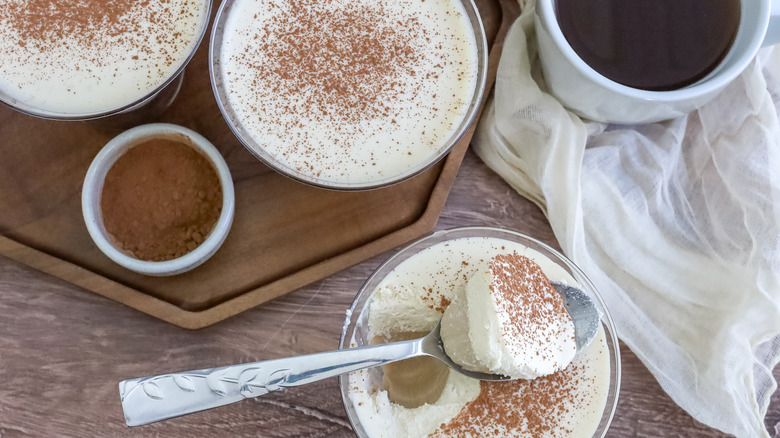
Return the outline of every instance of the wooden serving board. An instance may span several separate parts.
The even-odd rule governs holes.
[[[254,158],[234,137],[219,111],[208,80],[208,34],[186,71],[181,91],[171,108],[153,121],[178,124],[197,131],[214,143],[228,162],[235,183],[236,213],[232,229],[222,248],[207,263],[188,273],[166,278],[147,277],[119,267],[100,252],[89,237],[81,215],[80,190],[90,162],[105,143],[118,133],[90,123],[46,121],[27,116],[0,105],[0,254],[181,327],[193,329],[205,327],[426,234],[434,227],[473,133],[473,126],[445,160],[413,179],[387,188],[362,192],[337,192],[309,187],[279,175]],[[477,0],[489,40],[494,42],[501,23],[501,9],[495,0]],[[498,57],[493,49],[488,89],[492,88]]]

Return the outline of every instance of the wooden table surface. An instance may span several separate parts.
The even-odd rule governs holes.
[[[116,383],[127,378],[336,349],[345,313],[361,283],[390,254],[384,254],[201,331],[183,330],[0,256],[0,438],[20,436],[196,436],[341,437],[354,436],[343,407],[336,378],[190,416],[136,428],[125,427]],[[480,225],[513,229],[533,236],[557,247],[551,229],[541,212],[532,204],[519,196],[473,154],[468,152],[436,229]],[[695,421],[671,401],[640,362],[625,346],[621,346],[623,379],[617,412],[608,436],[711,437],[722,435]],[[775,393],[765,422],[772,435],[780,428],[780,393]],[[780,367],[774,377],[780,378]]]

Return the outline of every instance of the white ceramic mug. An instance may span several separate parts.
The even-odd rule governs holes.
[[[555,0],[537,0],[535,15],[535,25],[542,68],[550,92],[569,109],[582,116],[595,121],[630,124],[654,122],[674,118],[688,113],[702,106],[713,98],[748,66],[760,48],[780,42],[780,0],[752,0],[741,0],[741,17],[736,37],[728,53],[717,67],[703,79],[691,85],[671,91],[650,91],[629,87],[610,80],[597,72],[582,60],[568,43],[562,32],[555,14]]]

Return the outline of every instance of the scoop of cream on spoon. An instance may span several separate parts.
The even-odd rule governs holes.
[[[530,379],[554,373],[566,367],[574,357],[577,351],[589,343],[598,328],[599,313],[586,295],[577,289],[560,283],[551,284],[540,267],[532,260],[516,253],[497,255],[471,276],[465,286],[456,292],[442,319],[442,336],[445,350],[451,359],[469,370],[502,375],[515,379]]]

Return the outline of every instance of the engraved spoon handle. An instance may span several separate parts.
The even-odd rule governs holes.
[[[125,380],[119,383],[121,401],[127,425],[134,426],[146,424],[221,406],[239,401],[245,398],[255,397],[285,388],[301,385],[342,374],[425,354],[421,348],[422,339],[413,340],[342,350],[207,369],[198,370]]]

